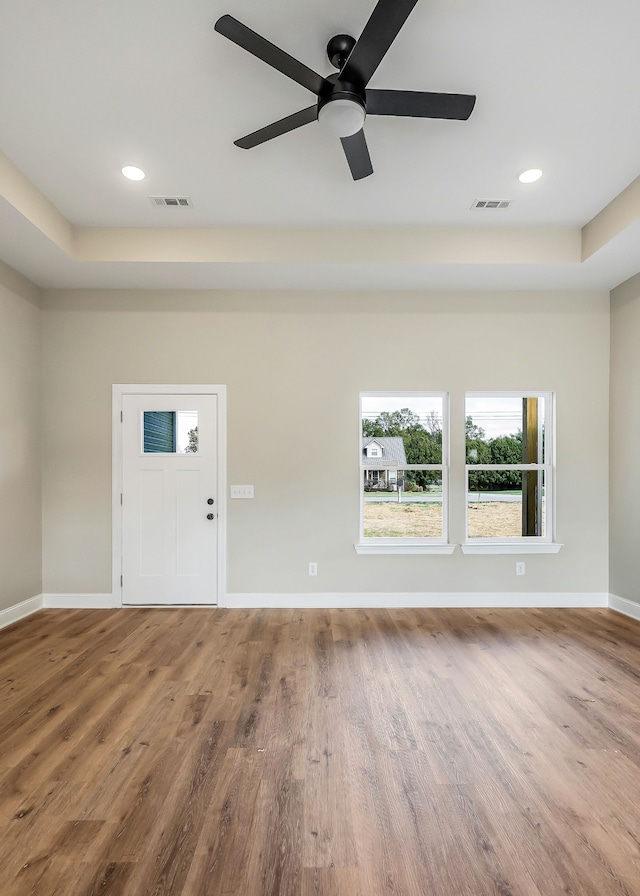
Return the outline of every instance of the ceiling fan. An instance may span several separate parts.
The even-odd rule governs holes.
[[[329,134],[340,138],[354,181],[372,174],[373,170],[363,128],[366,115],[383,115],[468,120],[477,98],[471,95],[366,88],[369,82],[418,0],[379,0],[358,41],[348,34],[339,34],[328,40],[327,51],[329,61],[339,71],[324,78],[231,16],[225,14],[215,24],[216,31],[312,92],[318,98],[314,104],[237,140],[234,144],[244,149],[249,149],[316,120]]]

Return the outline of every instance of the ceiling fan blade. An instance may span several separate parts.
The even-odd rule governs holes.
[[[354,180],[359,180],[372,174],[373,170],[363,128],[360,131],[353,135],[341,138],[341,142]]]
[[[317,95],[319,94],[324,82],[324,78],[229,15],[224,15],[215,22],[215,30],[250,53]]]
[[[419,117],[445,119],[467,120],[473,110],[476,100],[475,95],[448,94],[413,91],[367,89],[366,94],[366,108],[367,114]]]
[[[249,149],[275,138],[316,120],[317,116],[317,105],[309,107],[262,128],[238,140],[234,141],[235,145],[244,149]]]
[[[340,79],[361,87],[365,87],[416,4],[419,0],[379,0],[360,37],[354,47],[340,73]]]

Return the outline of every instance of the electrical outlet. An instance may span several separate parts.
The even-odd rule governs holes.
[[[524,576],[525,574],[525,562],[516,562],[516,575],[520,576]]]
[[[318,567],[317,562],[309,562],[308,568],[308,572],[309,576],[317,576],[318,572],[317,565]]]

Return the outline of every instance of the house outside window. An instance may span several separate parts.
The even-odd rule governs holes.
[[[553,541],[554,509],[554,395],[549,392],[504,392],[486,393],[475,392],[465,394],[465,451],[466,538],[462,548],[465,553],[554,552],[561,547]]]
[[[359,553],[451,553],[455,546],[447,544],[448,528],[448,394],[440,392],[367,392],[360,395],[360,538],[355,547]]]
[[[363,436],[363,457],[362,462],[364,466],[364,487],[366,492],[368,488],[393,490],[397,488],[397,473],[398,467],[404,467],[407,462],[402,437],[381,437],[371,438]],[[373,465],[377,466],[382,463],[394,465],[381,469],[372,469]]]

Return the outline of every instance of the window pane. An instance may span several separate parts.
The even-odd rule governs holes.
[[[545,402],[543,397],[516,396],[494,397],[468,397],[466,399],[466,448],[467,464],[501,464],[544,463],[544,434]]]
[[[365,466],[385,464],[442,464],[443,397],[433,396],[407,396],[370,396],[362,398],[362,461]]]
[[[524,536],[546,536],[546,507],[543,471],[514,472],[509,474],[517,478],[517,484],[509,488],[494,484],[490,477],[506,476],[498,471],[470,471],[467,500],[468,538],[520,538]]]
[[[440,471],[365,470],[363,482],[364,496],[364,536],[370,538],[441,538],[443,534],[442,491],[442,475]],[[417,477],[427,477],[422,485],[417,483]]]
[[[197,411],[144,411],[143,416],[143,453],[198,453],[198,418]]]

